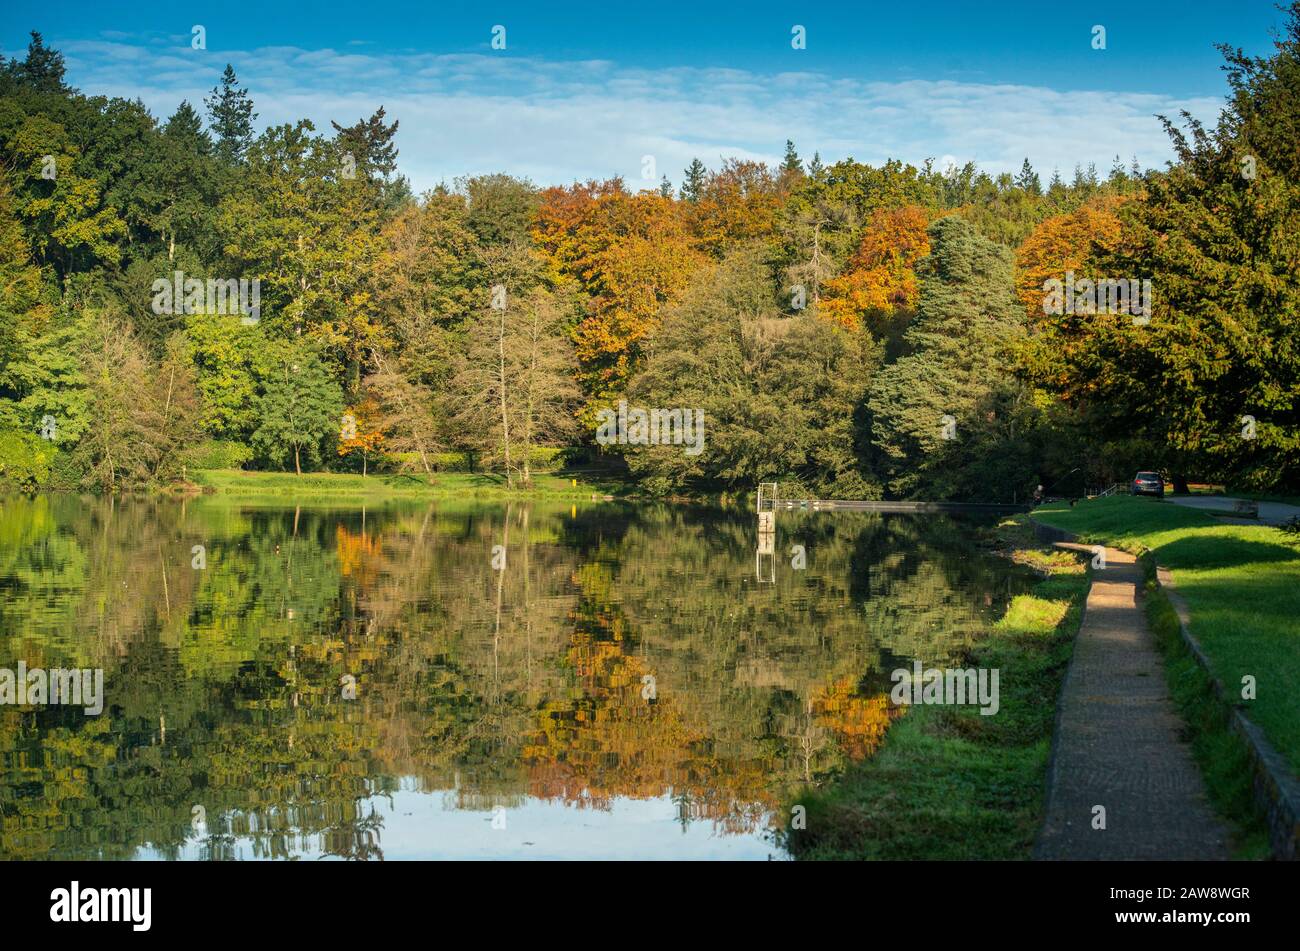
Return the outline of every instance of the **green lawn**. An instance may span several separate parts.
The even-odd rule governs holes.
[[[1157,563],[1169,567],[1191,613],[1191,631],[1208,656],[1216,676],[1232,691],[1238,690],[1244,676],[1253,676],[1257,683],[1257,699],[1240,701],[1295,772],[1300,772],[1300,616],[1300,539],[1268,526],[1225,525],[1197,511],[1156,500],[1112,497],[1081,502],[1072,509],[1060,502],[1038,508],[1034,518],[1075,533],[1085,542],[1100,543],[1134,552],[1151,551]]]
[[[432,477],[383,474],[309,473],[303,474],[233,470],[200,470],[189,472],[189,479],[206,492],[238,498],[278,498],[288,501],[374,501],[393,498],[456,496],[510,497],[519,496],[587,500],[593,495],[617,494],[625,488],[614,483],[597,482],[553,474],[534,474],[534,485],[530,490],[507,489],[503,476],[486,473],[436,473]]]
[[[786,843],[798,859],[1029,859],[1043,819],[1046,770],[1054,727],[1056,704],[1088,585],[1084,566],[1076,556],[1025,557],[1032,546],[1022,532],[1013,552],[1019,562],[1041,562],[1050,575],[1029,594],[1016,597],[989,635],[972,650],[967,666],[1000,669],[1000,709],[998,715],[984,717],[973,707],[913,706],[890,727],[883,745],[871,758],[853,765],[831,785],[803,791],[792,803],[806,807],[806,830],[790,832]]]

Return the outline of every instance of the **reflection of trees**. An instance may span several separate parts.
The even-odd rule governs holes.
[[[707,820],[723,831],[752,830],[795,784],[817,781],[878,747],[892,714],[881,692],[889,669],[916,656],[930,663],[958,657],[1005,596],[1006,574],[977,557],[957,522],[856,514],[779,516],[777,584],[759,587],[753,577],[754,526],[747,513],[658,506],[561,510],[537,506],[403,505],[356,511],[240,507],[221,502],[16,500],[0,508],[0,654],[52,666],[105,666],[108,709],[96,719],[71,709],[0,710],[0,856],[127,857],[143,843],[172,858],[188,847],[204,857],[295,857],[307,850],[354,859],[382,858],[380,798],[398,789],[452,790],[455,808],[486,809],[540,795],[580,807],[606,808],[615,797],[672,797],[683,822]],[[809,570],[792,571],[786,551],[796,540],[809,550]],[[208,832],[199,837],[190,825],[194,804],[206,808]],[[208,569],[189,567],[194,543],[207,549]],[[494,544],[507,547],[507,570],[492,570]],[[358,698],[343,700],[339,679],[356,677]],[[643,696],[646,676],[654,677],[654,699]]]

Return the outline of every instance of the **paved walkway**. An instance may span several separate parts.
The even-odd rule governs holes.
[[[1106,568],[1093,571],[1093,582],[1060,699],[1053,760],[1049,773],[1047,815],[1034,855],[1039,859],[1152,860],[1157,859],[1228,859],[1228,832],[1214,814],[1188,745],[1179,737],[1183,725],[1169,698],[1161,657],[1147,626],[1139,598],[1143,574],[1132,555],[1106,548]],[[1105,829],[1094,829],[1095,806],[1105,807]],[[1060,546],[1091,553],[1092,547],[1060,542]]]
[[[1223,518],[1224,522],[1236,524],[1256,524],[1279,525],[1293,517],[1300,516],[1300,506],[1277,502],[1259,501],[1258,506],[1258,519]],[[1166,501],[1192,508],[1224,511],[1231,510],[1238,499],[1234,497],[1216,496],[1167,496]]]

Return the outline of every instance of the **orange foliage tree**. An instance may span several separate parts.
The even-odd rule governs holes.
[[[717,256],[747,241],[771,239],[776,233],[777,219],[785,198],[782,181],[765,163],[728,158],[720,170],[710,175],[698,200],[685,206],[693,231],[704,249]]]
[[[1044,283],[1051,279],[1064,280],[1068,271],[1073,271],[1077,277],[1086,277],[1095,242],[1098,250],[1114,250],[1120,238],[1120,221],[1116,213],[1123,199],[1108,197],[1083,205],[1071,213],[1047,218],[1038,225],[1017,250],[1015,277],[1017,295],[1025,305],[1031,320],[1038,325],[1044,318]]]
[[[619,179],[545,189],[532,234],[560,279],[575,281],[587,296],[587,313],[573,330],[580,376],[588,392],[599,398],[620,389],[640,359],[642,342],[656,323],[662,306],[676,302],[704,258],[677,201],[650,191],[630,196]]]
[[[356,405],[347,409],[343,418],[337,450],[339,456],[343,457],[355,452],[361,453],[363,464],[363,477],[367,474],[368,456],[381,448],[384,441],[384,434],[382,428],[376,428],[373,422],[379,415],[378,407],[373,399],[367,398]]]
[[[1079,356],[1096,350],[1097,334],[1104,331],[1101,323],[1091,315],[1065,313],[1048,315],[1044,306],[1047,280],[1065,281],[1068,272],[1073,272],[1075,280],[1120,275],[1098,275],[1092,263],[1094,255],[1115,250],[1121,238],[1121,222],[1116,212],[1124,199],[1105,197],[1086,204],[1068,214],[1051,217],[1040,223],[1016,251],[1015,289],[1029,316],[1030,325],[1038,331],[1023,343],[1019,356],[1030,378],[1053,389],[1070,400],[1097,391],[1099,383],[1093,373],[1080,374],[1069,368],[1079,366]]]
[[[931,214],[919,205],[907,205],[898,208],[874,210],[864,229],[858,247],[841,274],[824,284],[818,312],[822,317],[851,329],[857,329],[873,315],[890,316],[899,308],[914,309],[919,293],[914,265],[930,251],[927,229]]]

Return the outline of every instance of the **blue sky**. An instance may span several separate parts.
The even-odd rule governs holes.
[[[634,188],[666,173],[675,183],[692,156],[716,166],[723,155],[778,161],[785,139],[792,137],[806,159],[817,149],[824,159],[974,161],[991,172],[1016,169],[1025,155],[1045,174],[1093,160],[1105,171],[1116,153],[1158,167],[1171,155],[1155,114],[1186,110],[1213,121],[1225,90],[1216,43],[1226,42],[1263,56],[1283,18],[1271,0],[1114,2],[743,3],[571,3],[563,4],[375,3],[52,3],[48,0],[7,0],[0,14],[0,49],[20,55],[33,28],[67,56],[69,81],[87,93],[139,97],[159,116],[167,116],[182,98],[198,104],[229,61],[254,95],[260,126],[306,117],[327,129],[330,118],[349,123],[383,105],[399,121],[400,166],[419,190],[460,175],[504,170],[546,185],[620,173]],[[206,28],[207,50],[190,49],[191,27]],[[792,26],[806,27],[807,49],[791,49]],[[492,26],[506,28],[506,50],[490,48]],[[1106,50],[1092,49],[1092,26],[1106,28]]]

